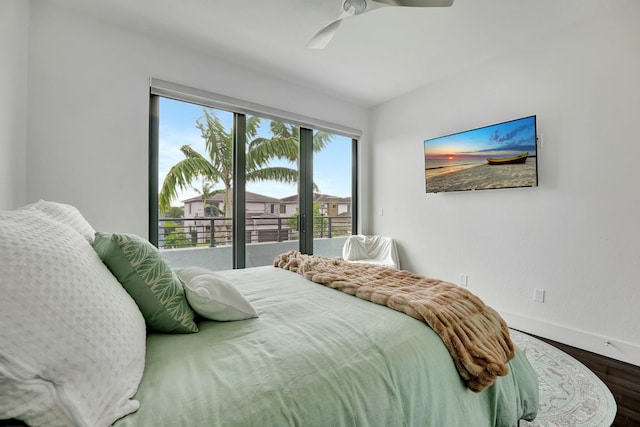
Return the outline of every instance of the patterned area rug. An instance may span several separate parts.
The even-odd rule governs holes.
[[[522,420],[519,425],[523,427],[527,426],[564,427],[596,427],[611,426],[616,414],[617,408],[613,395],[602,381],[589,369],[572,357],[547,343],[515,330],[510,330],[511,337],[515,345],[522,350],[539,376],[539,385],[540,395],[538,415],[534,421],[529,422]]]

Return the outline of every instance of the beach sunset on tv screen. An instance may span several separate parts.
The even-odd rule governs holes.
[[[537,146],[536,115],[514,120],[424,141],[426,193],[456,191],[537,186]]]

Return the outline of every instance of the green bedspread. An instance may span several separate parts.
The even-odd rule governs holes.
[[[536,415],[538,400],[538,384],[536,374],[521,353],[509,363],[511,372],[482,393],[474,393],[465,387],[447,350],[438,336],[425,324],[406,315],[311,282],[292,272],[272,267],[259,267],[250,269],[218,272],[237,286],[258,312],[259,318],[233,322],[204,321],[199,323],[200,332],[193,334],[149,334],[147,341],[146,365],[143,378],[135,398],[141,402],[140,409],[115,423],[113,427],[207,426],[238,427],[261,426],[515,426],[518,418],[532,419]]]

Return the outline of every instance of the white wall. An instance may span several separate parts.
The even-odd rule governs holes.
[[[148,122],[149,78],[153,77],[364,130],[367,126],[367,111],[317,92],[231,64],[223,60],[143,36],[78,15],[44,2],[32,2],[29,91],[28,196],[29,202],[41,198],[74,204],[79,208],[96,229],[135,233],[146,237],[148,230]]]
[[[0,154],[0,209],[12,209],[24,203],[26,198],[26,178],[27,106],[28,47],[29,35],[29,16],[30,2],[23,0],[2,0],[0,4],[0,57],[2,61],[0,68]]]
[[[640,233],[640,136],[640,25],[640,2],[630,1],[614,11],[498,58],[375,108],[371,113],[372,165],[372,228],[376,233],[394,236],[398,241],[404,269],[458,283],[460,273],[469,275],[469,288],[502,313],[511,326],[640,365],[640,288],[639,277]],[[492,190],[471,192],[425,194],[423,140],[533,114],[538,115],[538,130],[544,142],[538,153],[540,184],[537,188]],[[533,302],[533,288],[546,289],[545,303]]]

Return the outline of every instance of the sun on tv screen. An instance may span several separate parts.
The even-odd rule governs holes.
[[[440,137],[424,140],[424,148],[426,193],[489,189],[524,187],[534,187],[538,185],[536,115]]]

